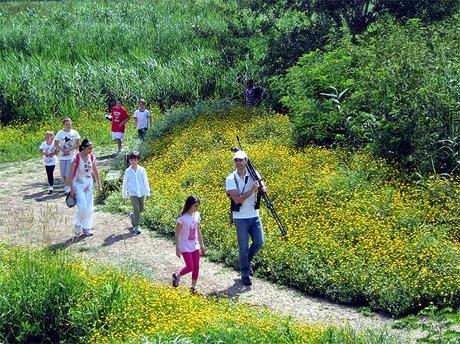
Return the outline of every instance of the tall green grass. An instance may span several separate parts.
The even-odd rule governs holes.
[[[236,1],[226,1],[210,0],[187,2],[175,0],[139,1],[78,1],[71,0],[62,2],[32,3],[20,7],[7,4],[0,5],[0,118],[4,123],[13,119],[37,120],[50,115],[76,115],[81,109],[96,108],[103,109],[118,96],[124,97],[132,105],[139,96],[166,107],[178,103],[190,104],[199,99],[241,96],[242,88],[241,80],[249,75],[257,74],[257,65],[254,61],[254,56],[239,56],[236,62],[223,64],[221,50],[222,38],[230,34],[227,24],[237,11]]]

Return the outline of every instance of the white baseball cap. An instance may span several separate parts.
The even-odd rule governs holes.
[[[248,158],[247,154],[243,151],[239,150],[240,151],[235,152],[235,154],[233,158],[233,160],[238,159],[248,159]]]

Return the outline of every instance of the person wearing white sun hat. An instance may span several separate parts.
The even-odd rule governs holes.
[[[239,150],[234,155],[233,160],[236,168],[226,179],[226,191],[231,200],[232,218],[237,230],[237,234],[239,251],[239,265],[242,283],[247,286],[252,285],[251,278],[252,273],[251,262],[255,255],[264,244],[264,237],[262,225],[259,214],[256,195],[260,187],[265,191],[265,187],[253,179],[247,169],[248,157],[244,151]],[[252,242],[249,247],[249,237]]]

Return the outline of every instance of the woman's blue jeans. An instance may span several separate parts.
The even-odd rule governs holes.
[[[255,255],[264,244],[264,239],[262,225],[259,217],[252,217],[254,218],[237,219],[233,219],[237,229],[237,234],[239,250],[239,264],[241,276],[244,277],[249,276],[251,271],[250,263]],[[249,238],[251,238],[252,243],[249,247]]]

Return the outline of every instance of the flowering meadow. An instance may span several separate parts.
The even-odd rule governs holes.
[[[297,287],[309,294],[324,296],[332,300],[359,305],[364,305],[396,315],[406,314],[432,304],[442,307],[459,305],[460,301],[460,208],[459,204],[460,182],[433,177],[425,180],[411,181],[382,161],[372,159],[366,151],[351,152],[314,147],[297,150],[290,145],[291,127],[288,118],[282,115],[264,115],[242,109],[235,109],[229,113],[201,116],[196,120],[176,127],[165,137],[151,140],[148,148],[152,156],[143,163],[149,173],[153,196],[148,200],[144,220],[149,227],[172,235],[176,218],[187,195],[196,194],[201,200],[204,240],[209,247],[212,258],[237,267],[237,246],[235,228],[229,224],[229,202],[224,189],[225,178],[233,169],[231,147],[236,145],[236,135],[240,135],[243,146],[264,178],[276,210],[289,230],[283,238],[265,206],[261,209],[266,244],[255,259],[256,274],[277,282]],[[118,195],[113,195],[106,201],[115,205]]]
[[[186,289],[157,285],[138,275],[127,275],[107,267],[98,267],[90,262],[71,257],[65,253],[15,247],[0,244],[0,341],[11,343],[139,343],[148,341],[166,343],[175,343],[177,338],[188,339],[188,343],[328,343],[363,344],[367,343],[396,344],[396,339],[375,332],[357,333],[349,329],[325,328],[319,325],[304,325],[261,308],[235,304],[225,299],[208,298],[198,295],[191,295]]]

